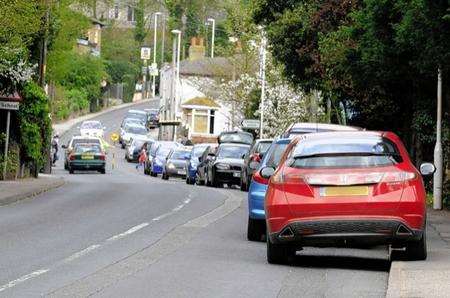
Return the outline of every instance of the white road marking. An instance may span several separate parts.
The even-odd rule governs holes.
[[[101,247],[102,246],[98,244],[94,244],[80,251],[73,254],[65,259],[64,260],[65,263],[71,262],[72,261],[83,256],[96,249]]]
[[[0,292],[1,292],[9,288],[11,288],[25,281],[43,274],[49,271],[49,269],[40,269],[42,270],[38,270],[31,273],[23,276],[15,280],[11,281],[4,285],[0,287]]]
[[[136,232],[145,227],[149,225],[149,223],[143,223],[141,224],[140,224],[131,228],[128,230],[120,234],[115,235],[107,239],[107,241],[112,241],[117,240],[124,237]]]
[[[150,224],[146,222],[133,227],[122,233],[113,236],[109,238],[102,244],[95,244],[88,247],[82,250],[77,252],[66,258],[61,262],[59,264],[63,263],[66,264],[75,260],[101,247],[108,242],[114,241],[120,239],[136,232],[148,226]],[[0,292],[5,290],[16,286],[19,284],[43,274],[44,274],[50,271],[50,269],[41,269],[26,275],[0,286]],[[192,194],[189,194],[183,203],[174,208],[169,212],[152,219],[153,221],[157,221],[169,216],[179,211],[185,206],[191,202],[191,198]],[[57,265],[52,267],[59,267]]]

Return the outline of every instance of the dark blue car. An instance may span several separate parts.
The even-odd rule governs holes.
[[[160,141],[153,144],[150,150],[148,158],[149,162],[149,174],[155,178],[158,174],[162,174],[164,165],[165,165],[166,159],[171,150],[182,146],[180,143],[167,141]]]
[[[283,154],[291,139],[287,138],[283,138],[274,141],[264,156],[259,168],[253,175],[253,179],[251,181],[248,194],[248,208],[249,212],[248,221],[247,238],[251,241],[260,241],[266,230],[264,200],[268,184],[268,179],[263,178],[259,173],[259,169],[268,166],[275,168],[277,167]]]
[[[190,159],[187,161],[186,166],[186,183],[189,184],[194,184],[196,183],[197,171],[197,167],[200,161],[199,159],[207,148],[212,145],[216,146],[216,144],[211,144],[201,143],[203,144],[198,144],[193,146]]]

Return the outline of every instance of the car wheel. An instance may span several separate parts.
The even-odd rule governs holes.
[[[64,168],[65,170],[69,170],[67,163],[64,163]]]
[[[244,182],[242,178],[241,177],[240,190],[243,191],[247,191],[247,186],[245,182]]]
[[[205,185],[208,186],[212,186],[212,185],[207,173],[205,173]]]
[[[216,188],[223,187],[223,183],[221,183],[214,175],[212,179],[211,185]]]
[[[427,257],[426,233],[426,229],[425,228],[422,236],[420,240],[416,241],[407,242],[405,252],[407,260],[412,260],[410,261],[419,260],[425,260]]]
[[[103,168],[98,171],[102,174],[105,174],[106,172],[105,168]]]
[[[161,177],[163,180],[168,180],[169,178],[169,176],[165,173],[163,173]]]
[[[290,258],[294,256],[295,254],[295,249],[292,247],[285,244],[273,244],[270,240],[268,236],[267,238],[267,259],[268,263],[273,264],[287,264]]]
[[[265,222],[262,220],[253,219],[249,217],[248,220],[247,239],[250,241],[261,241],[262,238],[265,233]]]
[[[74,170],[71,168],[69,168],[69,174],[74,174]]]
[[[144,173],[145,175],[149,175],[150,174],[149,170],[145,164],[144,167]]]

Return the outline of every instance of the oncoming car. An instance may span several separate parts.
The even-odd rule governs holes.
[[[105,128],[100,121],[91,120],[89,121],[84,121],[79,127],[80,132],[81,136],[96,137],[104,138],[104,132]]]
[[[75,170],[93,170],[98,171],[103,174],[105,174],[106,164],[106,157],[99,144],[86,144],[82,143],[75,145],[74,150],[70,154],[68,158],[69,159],[68,164],[69,173],[73,174]]]
[[[162,179],[167,180],[171,177],[177,177],[186,178],[186,161],[190,158],[191,150],[183,148],[172,149],[168,156],[162,171]]]
[[[270,179],[265,201],[265,212],[267,228],[267,258],[269,263],[283,263],[295,254],[296,250],[306,246],[359,246],[390,245],[395,248],[405,247],[405,256],[411,260],[423,260],[427,258],[426,237],[426,212],[425,203],[426,195],[421,176],[412,163],[404,146],[397,136],[390,132],[341,132],[312,134],[299,137],[288,146],[277,170],[272,167],[265,167],[260,170],[260,176]],[[427,163],[421,166],[421,174],[426,175],[434,172],[434,165]]]

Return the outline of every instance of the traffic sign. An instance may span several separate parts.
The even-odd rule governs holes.
[[[19,105],[20,103],[16,101],[0,101],[0,109],[11,110],[17,110],[19,109]]]
[[[113,142],[117,142],[119,139],[119,135],[116,133],[112,133],[114,134],[111,134],[110,138]]]
[[[260,120],[256,119],[244,119],[242,122],[242,128],[247,129],[259,129],[260,127]]]
[[[141,59],[144,60],[149,60],[150,58],[151,52],[151,48],[149,47],[141,47]]]
[[[152,76],[158,76],[158,72],[157,63],[153,63],[148,67],[149,73]]]

